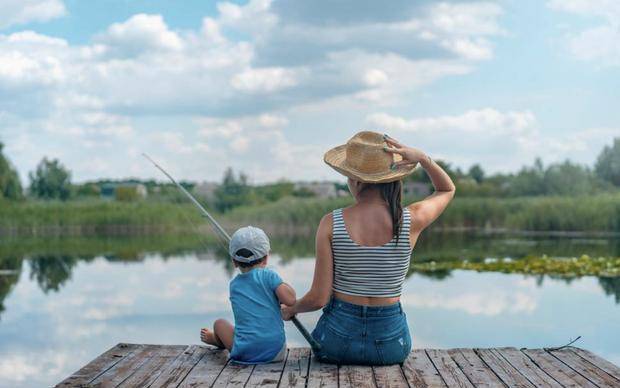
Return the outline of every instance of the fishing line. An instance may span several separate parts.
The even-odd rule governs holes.
[[[194,197],[191,193],[190,193],[181,185],[168,173],[151,158],[146,153],[141,154],[165,175],[169,178],[171,182],[177,186],[190,200],[195,206],[199,208],[201,212],[210,222],[219,238],[226,241],[228,243],[231,239],[229,235]],[[321,349],[321,345],[314,339],[303,325],[299,321],[296,316],[292,316],[291,321],[310,345],[315,352]]]

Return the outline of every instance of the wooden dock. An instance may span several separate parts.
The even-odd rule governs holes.
[[[324,387],[353,388],[358,387],[583,387],[620,387],[620,367],[588,351],[573,346],[554,351],[539,349],[517,349],[513,347],[480,349],[414,349],[404,364],[382,367],[335,365],[320,363],[313,358],[309,348],[290,348],[284,362],[261,365],[240,365],[228,361],[228,352],[205,346],[118,344],[57,385],[58,387],[301,387],[305,388]]]

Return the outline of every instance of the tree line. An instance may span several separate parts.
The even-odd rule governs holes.
[[[569,160],[544,166],[541,159],[536,159],[531,166],[525,166],[515,173],[499,173],[488,175],[480,164],[475,164],[465,171],[460,168],[453,168],[450,164],[438,161],[457,184],[458,196],[473,197],[512,197],[556,195],[560,196],[585,195],[617,190],[620,185],[620,138],[615,138],[611,144],[604,147],[599,154],[593,167],[574,163]],[[43,158],[34,170],[28,174],[29,184],[27,190],[23,188],[16,169],[3,153],[3,145],[0,141],[0,198],[11,200],[22,200],[26,198],[32,198],[44,200],[66,200],[87,197],[99,197],[102,185],[121,182],[128,183],[139,183],[145,185],[152,200],[179,202],[185,200],[172,185],[159,183],[153,180],[136,180],[115,181],[106,179],[74,185],[71,180],[71,172],[57,159]],[[311,197],[315,194],[306,188],[297,188],[292,182],[284,181],[263,185],[251,185],[246,175],[242,173],[235,174],[230,167],[211,195],[202,199],[220,211],[225,212],[242,205],[250,205],[274,202],[284,197]],[[405,183],[416,182],[430,185],[430,180],[422,169],[417,169],[413,174],[405,179]],[[182,182],[189,191],[195,187],[195,182]],[[346,185],[334,183],[337,190],[346,190]]]

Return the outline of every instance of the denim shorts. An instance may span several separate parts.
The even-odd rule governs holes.
[[[316,353],[316,357],[322,362],[341,364],[372,365],[387,365],[403,363],[411,349],[411,339],[405,314],[399,302],[388,306],[368,306],[356,305],[333,298],[323,309],[323,313],[311,335],[321,344],[321,349]]]

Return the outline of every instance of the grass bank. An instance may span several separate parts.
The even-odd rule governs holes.
[[[96,200],[64,202],[57,201],[43,202],[36,201],[16,202],[0,202],[0,234],[9,235],[43,236],[66,235],[70,236],[91,235],[130,235],[173,234],[182,233],[193,230],[192,224],[200,225],[202,219],[191,204],[179,204],[159,202],[136,202],[132,203]]]
[[[533,197],[511,198],[455,198],[443,215],[435,222],[434,228],[492,229],[541,232],[554,231],[599,232],[620,233],[620,194],[603,194],[594,196],[572,197]],[[323,215],[336,208],[346,206],[352,202],[350,198],[323,200],[312,199],[306,200],[287,198],[277,202],[253,208],[240,207],[232,211],[227,218],[238,223],[254,222],[271,226],[276,229],[293,230],[297,228],[314,230]],[[409,198],[404,201],[410,204],[415,199]]]
[[[197,210],[189,203],[172,203],[149,201],[129,203],[94,200],[90,201],[60,202],[0,202],[0,234],[39,236],[56,235],[130,235],[208,233],[210,229]],[[545,232],[553,231],[595,233],[620,233],[620,194],[603,194],[594,196],[572,197],[476,198],[456,198],[433,226],[438,229],[476,229]],[[286,236],[313,234],[323,215],[336,208],[349,205],[352,201],[350,197],[332,199],[300,198],[288,197],[265,205],[239,207],[225,214],[213,213],[228,230],[243,224],[258,224],[274,235]]]

